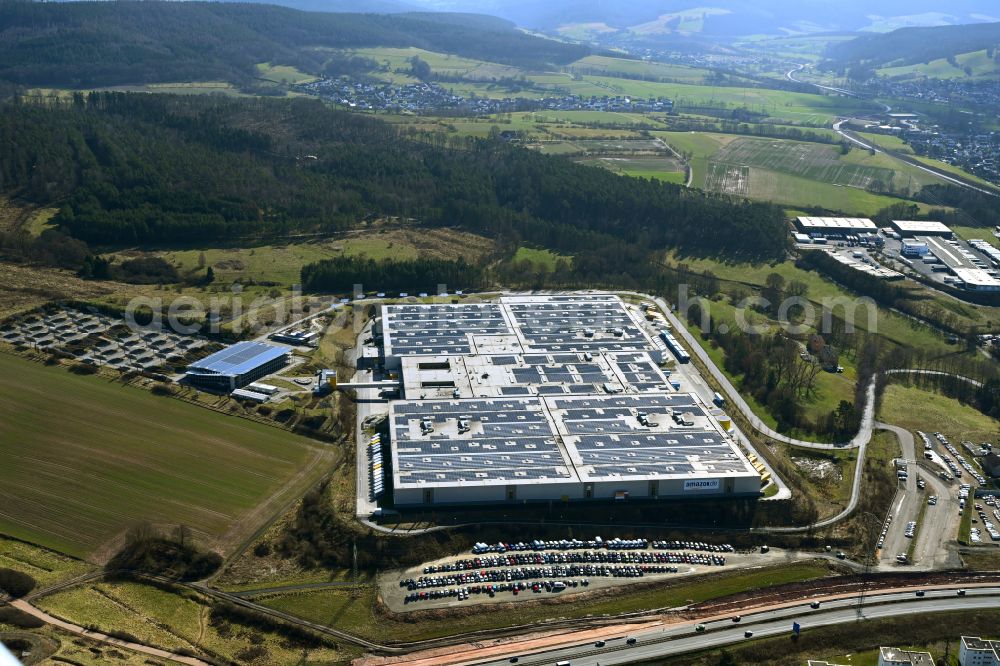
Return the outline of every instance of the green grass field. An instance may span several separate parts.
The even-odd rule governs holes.
[[[879,417],[882,421],[912,430],[939,431],[955,441],[970,440],[976,442],[996,442],[1000,433],[1000,423],[969,406],[961,404],[956,400],[922,389],[893,384],[887,387],[882,401]]]
[[[410,57],[418,56],[429,64],[433,72],[464,77],[467,81],[445,84],[447,88],[463,94],[475,93],[486,97],[507,97],[511,90],[493,83],[498,79],[524,77],[535,89],[519,91],[518,96],[533,97],[562,93],[590,96],[617,95],[667,97],[682,105],[724,104],[764,112],[790,124],[826,125],[838,114],[848,115],[878,108],[872,104],[847,98],[749,87],[745,88],[702,85],[705,70],[661,63],[651,63],[600,56],[591,56],[570,66],[578,70],[576,75],[566,72],[532,72],[508,66],[413,48],[374,48],[347,51],[352,54],[370,58],[383,66],[384,70],[372,73],[379,78],[396,83],[415,82],[408,74]],[[613,71],[635,76],[648,72],[650,77],[676,80],[670,83],[614,77]],[[580,70],[601,70],[609,74],[579,74]]]
[[[375,640],[403,642],[449,635],[461,631],[474,631],[543,621],[547,619],[631,612],[656,608],[680,606],[754,589],[819,578],[830,574],[827,565],[819,560],[753,570],[735,571],[692,581],[646,587],[633,591],[624,585],[612,596],[598,596],[560,604],[521,604],[516,612],[489,606],[479,606],[455,622],[444,622],[434,619],[407,621],[375,614],[373,610],[376,591],[373,585],[349,589],[331,589],[255,599],[258,603]]]
[[[941,79],[992,79],[1000,75],[1000,64],[988,57],[985,49],[973,52],[960,54],[955,57],[955,67],[944,58],[933,60],[927,63],[880,68],[877,72],[882,77],[910,79],[923,77]]]
[[[221,414],[94,376],[83,376],[0,353],[0,449],[4,462],[0,469],[0,531],[75,556],[88,557],[131,525],[144,521],[162,525],[187,525],[205,544],[225,551],[299,494],[323,473],[334,451],[279,429]]]
[[[193,249],[157,253],[176,267],[183,274],[201,275],[208,266],[212,266],[217,282],[227,283],[239,278],[249,278],[259,283],[274,283],[286,286],[299,283],[301,270],[305,264],[338,256],[365,256],[375,259],[412,259],[430,256],[444,258],[475,255],[493,246],[490,240],[467,233],[444,229],[420,229],[392,228],[312,241],[241,248],[237,247]],[[204,268],[199,267],[204,256]]]
[[[45,587],[87,572],[92,566],[81,560],[69,557],[57,552],[10,538],[0,537],[0,568],[8,568],[24,572],[33,577],[40,587]]]
[[[518,68],[490,62],[430,51],[414,47],[404,48],[379,47],[351,50],[349,54],[369,58],[387,67],[393,75],[397,69],[409,71],[411,66],[410,59],[417,56],[427,63],[435,74],[460,76],[472,79],[490,80],[495,78],[514,77],[523,72]],[[385,73],[375,72],[375,76],[385,79]]]
[[[575,62],[570,65],[570,70],[593,73],[600,73],[613,75],[618,74],[646,77],[654,80],[659,79],[696,84],[703,83],[710,70],[682,65],[591,55]]]
[[[922,156],[913,156],[916,160],[940,171],[953,174],[980,185],[996,190],[1000,190],[1000,186],[977,176],[966,171],[960,167],[952,164],[931,158]],[[938,183],[945,182],[940,179],[934,179]]]
[[[192,592],[173,592],[140,583],[124,582],[104,582],[74,588],[42,598],[37,604],[53,615],[84,626],[93,625],[103,631],[127,632],[146,644],[171,650],[192,649],[218,656],[228,662],[285,664],[298,663],[343,663],[359,653],[347,645],[335,650],[331,648],[306,649],[289,644],[285,638],[272,632],[256,629],[249,631],[238,625],[232,625],[229,630],[220,631],[218,626],[205,620],[210,608],[204,598]],[[265,652],[249,661],[249,648],[261,645]]]
[[[193,81],[189,82],[175,82],[155,83],[143,85],[128,85],[103,88],[66,89],[62,88],[35,88],[27,91],[26,97],[37,96],[43,98],[57,99],[65,101],[71,99],[72,94],[79,91],[85,93],[93,91],[134,92],[172,94],[184,95],[191,94],[222,94],[234,96],[245,96],[238,88],[229,82],[221,81]]]
[[[572,257],[558,254],[550,250],[526,247],[523,246],[518,248],[512,259],[515,262],[521,262],[526,261],[534,265],[535,267],[550,271],[554,270],[559,259],[564,259],[568,261],[572,261]]]
[[[314,81],[318,78],[301,71],[294,67],[285,65],[274,65],[271,63],[260,63],[256,65],[259,77],[275,83],[296,84]]]
[[[1000,238],[996,237],[991,229],[979,227],[971,227],[955,225],[950,225],[950,228],[960,237],[966,240],[976,239],[983,240],[997,247],[1000,247]]]
[[[819,274],[798,268],[792,260],[771,265],[765,264],[726,263],[712,259],[693,257],[682,257],[672,252],[665,257],[672,264],[686,264],[689,270],[699,273],[710,271],[720,278],[758,287],[763,285],[769,273],[778,273],[788,282],[795,280],[805,283],[809,287],[808,298],[819,305],[825,301],[831,304],[854,298],[851,294]],[[859,307],[855,313],[855,325],[858,329],[876,332],[888,340],[901,346],[922,349],[931,354],[942,355],[955,353],[955,346],[947,344],[942,336],[931,329],[908,318],[884,309],[877,309],[874,319],[870,319],[866,309]],[[983,324],[988,321],[1000,321],[1000,309],[966,304],[940,294],[916,288],[916,296],[923,300],[931,300],[936,307],[946,308],[971,324]],[[837,306],[834,311],[839,317],[844,315],[844,306]]]

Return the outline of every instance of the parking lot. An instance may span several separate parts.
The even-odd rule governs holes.
[[[770,549],[768,553],[737,551],[728,546],[682,542],[637,542],[628,547],[615,547],[606,542],[602,545],[589,540],[571,545],[538,547],[529,542],[519,547],[506,544],[503,551],[479,549],[405,569],[387,573],[380,577],[379,583],[382,600],[395,612],[446,608],[486,603],[503,603],[569,597],[587,592],[643,582],[660,581],[739,568],[778,564],[814,558],[816,554]]]
[[[94,311],[85,311],[67,307],[36,311],[7,321],[0,325],[0,340],[8,344],[57,353],[87,364],[105,366],[124,371],[158,372],[169,375],[218,348],[217,344],[197,336],[182,335],[167,330],[135,328],[128,326],[123,319]]]
[[[969,540],[974,544],[1000,542],[1000,502],[992,495],[975,498],[976,489],[987,483],[974,459],[989,450],[981,445],[966,441],[956,446],[943,432],[927,433],[918,431],[913,455],[904,442],[905,464],[897,463],[901,491],[897,496],[878,542],[882,566],[905,566],[923,569],[952,566],[950,546],[960,538],[959,525],[968,504],[973,504],[972,533]],[[909,554],[904,562],[899,556],[904,554]]]

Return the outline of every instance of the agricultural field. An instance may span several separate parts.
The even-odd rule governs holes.
[[[226,553],[321,476],[335,456],[335,450],[277,428],[221,414],[94,376],[82,376],[6,354],[0,354],[0,453],[6,464],[0,467],[0,532],[77,557],[100,560],[112,553],[116,537],[131,525],[144,521],[163,526],[187,525],[204,545]]]
[[[713,157],[714,162],[731,165],[745,165],[804,177],[810,180],[870,190],[876,183],[890,183],[894,176],[894,169],[864,165],[852,160],[844,159],[838,146],[771,139],[761,139],[741,137],[722,148]]]
[[[678,184],[684,184],[686,177],[683,165],[675,158],[671,156],[606,156],[576,160],[580,163],[601,167],[622,175],[652,179]]]
[[[746,166],[733,165],[710,161],[704,179],[704,188],[709,191],[718,192],[740,197],[750,197],[750,168]]]
[[[703,132],[653,132],[676,150],[689,157],[693,172],[693,186],[793,206],[820,206],[833,210],[870,215],[900,200],[894,197],[872,192],[866,188],[881,189],[890,187],[899,192],[915,191],[937,179],[930,174],[902,164],[883,154],[872,155],[865,151],[855,150],[843,155],[838,145]]]
[[[665,80],[695,84],[702,84],[711,72],[710,70],[682,65],[595,55],[590,55],[569,65],[569,70],[587,73],[615,75],[624,74],[631,77],[643,77],[652,80]]]

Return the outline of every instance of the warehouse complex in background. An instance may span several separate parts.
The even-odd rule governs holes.
[[[678,392],[659,364],[671,358],[664,343],[646,333],[639,313],[612,294],[506,296],[490,303],[383,305],[380,313],[384,367],[401,374],[402,398],[389,404],[393,500],[396,506],[541,501],[653,499],[671,497],[758,496],[762,477],[710,409],[693,394]]]
[[[877,226],[872,220],[864,218],[818,217],[797,217],[796,222],[796,227],[801,234],[812,235],[842,235],[862,233],[877,233]]]
[[[184,380],[192,385],[211,390],[223,392],[230,392],[241,388],[284,367],[288,361],[289,349],[258,342],[247,341],[235,344],[198,361],[187,368]]]
[[[907,238],[917,236],[939,236],[947,238],[951,238],[953,234],[952,230],[943,223],[935,221],[898,221],[894,220],[890,222],[891,228],[903,238]]]

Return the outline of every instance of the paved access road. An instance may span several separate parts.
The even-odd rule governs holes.
[[[812,442],[789,437],[772,429],[759,418],[741,396],[739,392],[722,370],[718,368],[687,328],[670,308],[669,304],[664,299],[657,297],[650,297],[665,315],[675,333],[683,339],[690,350],[709,370],[713,378],[722,388],[728,401],[735,404],[754,429],[773,440],[801,447],[827,450],[849,448],[863,448],[871,438],[874,410],[874,381],[870,386],[866,408],[862,418],[858,433],[848,442],[832,444]],[[859,454],[859,459],[863,459],[863,450]]]
[[[739,624],[726,617],[704,622],[704,633],[695,632],[694,624],[639,630],[629,636],[636,639],[635,645],[627,645],[625,636],[607,637],[605,646],[600,648],[590,643],[529,655],[508,654],[492,661],[471,660],[463,662],[495,665],[508,664],[511,656],[518,656],[519,664],[540,665],[568,661],[574,666],[607,666],[613,664],[625,664],[706,649],[715,649],[748,640],[743,633],[750,629],[754,638],[791,634],[792,622],[798,622],[803,630],[831,625],[855,622],[859,619],[856,597],[833,601],[825,601],[819,609],[812,609],[808,604],[745,615]],[[863,619],[895,617],[900,615],[978,609],[996,609],[1000,603],[1000,588],[996,587],[968,588],[967,596],[959,597],[955,590],[928,590],[922,598],[911,591],[868,596],[863,611]]]
[[[922,495],[918,490],[916,482],[917,475],[915,453],[915,446],[913,436],[909,431],[893,426],[883,424],[880,426],[896,434],[902,450],[902,460],[907,464],[908,476],[897,494],[889,512],[892,518],[881,553],[880,566],[892,566],[896,561],[897,555],[906,553],[911,540],[905,536],[906,526],[909,521],[916,520],[919,513]]]
[[[917,521],[927,497],[934,494],[938,497],[938,504],[927,507],[917,526],[916,543],[910,567],[922,570],[947,567],[952,556],[946,545],[955,538],[958,524],[958,502],[947,485],[936,476],[922,469],[918,464],[922,458],[923,444],[917,445],[910,431],[887,424],[876,424],[878,428],[892,431],[899,440],[908,471],[907,481],[897,496],[890,511],[893,518],[881,554],[880,563],[882,567],[896,567],[896,555],[907,552],[912,540],[905,535],[907,521]],[[918,490],[916,482],[918,476],[926,481],[925,491]]]
[[[208,662],[194,657],[182,655],[142,644],[115,638],[101,632],[88,630],[83,627],[56,618],[37,608],[24,600],[19,599],[11,601],[10,605],[51,625],[71,633],[85,637],[99,642],[168,660],[193,666],[211,666]]]

